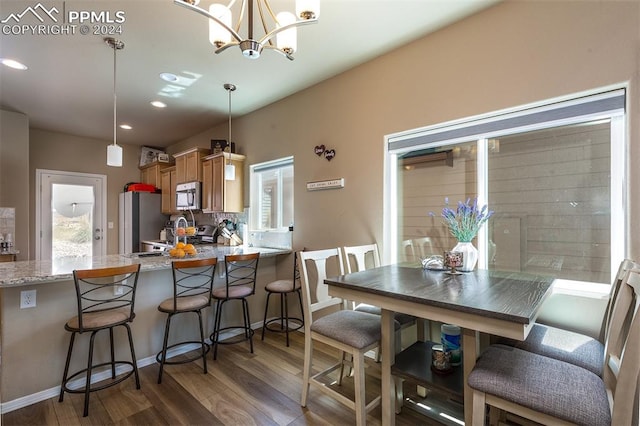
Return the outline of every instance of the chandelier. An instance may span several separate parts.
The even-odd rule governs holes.
[[[317,22],[319,15],[319,0],[296,0],[296,14],[286,11],[275,14],[268,0],[240,0],[238,19],[234,27],[232,27],[232,9],[237,1],[231,0],[227,5],[221,4],[212,4],[207,11],[197,6],[200,0],[174,0],[174,3],[209,18],[209,40],[216,48],[215,53],[219,53],[232,46],[239,46],[244,56],[251,59],[259,58],[263,49],[270,49],[278,51],[290,60],[294,59],[293,55],[297,48],[297,36],[296,27]],[[264,35],[258,39],[254,32],[254,5],[256,5]],[[247,16],[247,37],[240,36],[239,31],[246,12]],[[267,22],[271,23],[273,28],[269,31]],[[272,39],[276,38],[275,45]]]

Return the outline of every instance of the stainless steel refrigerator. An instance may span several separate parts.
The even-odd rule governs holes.
[[[130,191],[119,194],[119,254],[125,254],[137,252],[142,252],[141,241],[158,240],[160,231],[164,228],[168,217],[161,213],[161,194],[145,192],[136,192]]]

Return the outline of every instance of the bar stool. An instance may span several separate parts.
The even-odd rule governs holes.
[[[304,322],[302,318],[293,317],[289,317],[287,298],[289,294],[297,293],[298,298],[300,305],[301,313],[303,308],[301,292],[300,278],[300,274],[297,263],[297,252],[294,252],[294,261],[293,278],[290,280],[278,280],[268,283],[265,287],[267,295],[263,324],[261,340],[264,340],[265,330],[276,332],[285,332],[286,336],[286,346],[289,347],[289,332],[298,330],[304,326]],[[278,293],[280,297],[280,316],[267,321],[268,308],[270,296]],[[290,328],[289,323],[291,321],[297,322],[297,326]],[[279,329],[269,325],[270,324],[279,322]]]
[[[225,255],[225,261],[226,283],[224,287],[213,289],[212,296],[216,303],[216,311],[214,325],[214,330],[210,337],[213,345],[213,360],[217,359],[217,353],[218,345],[223,344],[235,344],[249,339],[251,353],[253,353],[253,343],[252,339],[254,332],[251,327],[247,297],[255,293],[256,277],[259,258],[259,253],[252,254],[230,255]],[[242,301],[243,317],[243,325],[237,325],[221,327],[222,313],[222,308],[227,301],[238,300]],[[234,329],[242,329],[244,336],[239,339],[233,339],[225,341],[220,341],[220,333],[224,331]]]
[[[204,374],[207,373],[206,355],[211,348],[205,341],[201,310],[210,306],[215,271],[217,263],[217,258],[172,261],[173,285],[173,297],[164,300],[158,307],[159,311],[167,314],[163,344],[162,350],[156,355],[156,360],[160,365],[158,380],[159,385],[162,380],[164,365],[170,365],[187,363],[202,358]],[[200,335],[200,341],[181,341],[168,346],[168,339],[172,316],[183,313],[194,313],[198,316]],[[201,346],[201,355],[197,357],[186,357],[172,361],[167,360],[167,350],[183,346],[197,344]]]
[[[135,317],[134,306],[140,264],[127,266],[73,271],[77,300],[77,315],[70,319],[65,325],[65,330],[72,332],[62,380],[59,401],[63,401],[64,393],[85,393],[83,417],[88,415],[90,393],[110,387],[123,381],[132,375],[135,375],[136,389],[140,389],[140,383],[131,330],[129,325]],[[69,368],[76,334],[90,332],[90,338],[87,367],[70,375]],[[113,329],[119,326],[124,327],[127,332],[132,361],[125,361],[115,360]],[[97,333],[102,330],[109,330],[110,354],[110,361],[93,365],[94,340]],[[94,369],[110,365],[112,379],[102,385],[92,386],[91,380]],[[69,388],[68,384],[76,378],[80,379],[84,374],[85,380],[84,388]],[[125,365],[131,366],[131,370],[122,373],[117,377],[115,368]]]

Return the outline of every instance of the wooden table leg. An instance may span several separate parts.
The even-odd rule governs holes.
[[[395,426],[395,391],[394,382],[391,373],[391,367],[394,362],[394,358],[395,336],[393,312],[388,310],[382,309],[381,316],[381,360],[381,376],[382,380],[381,399],[382,425],[387,426]]]
[[[477,332],[470,329],[464,328],[462,329],[463,337],[462,345],[463,357],[463,369],[464,391],[464,409],[465,425],[472,425],[472,415],[473,409],[472,400],[473,402],[472,390],[468,385],[468,377],[473,368],[474,368],[478,353],[478,345]]]

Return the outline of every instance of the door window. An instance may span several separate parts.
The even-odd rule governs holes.
[[[51,260],[54,264],[64,268],[65,264],[84,258],[89,259],[94,256],[103,256],[106,251],[105,227],[106,185],[106,176],[47,170],[37,170],[37,179],[40,189],[36,207],[36,260]]]

